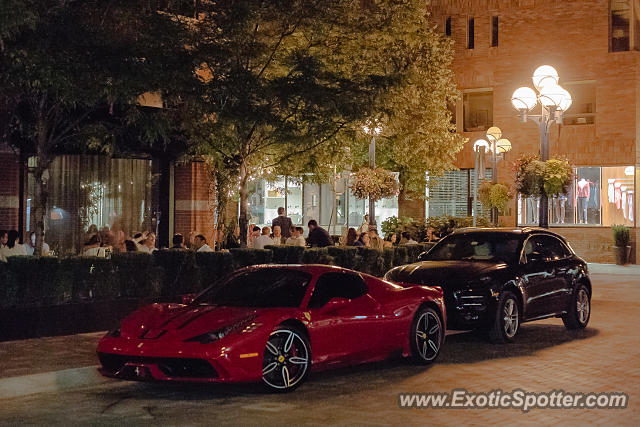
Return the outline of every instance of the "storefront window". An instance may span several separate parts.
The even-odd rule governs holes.
[[[249,184],[250,221],[261,226],[271,224],[271,220],[277,216],[277,208],[286,204],[287,214],[292,220],[293,224],[306,226],[309,220],[316,219],[322,227],[330,227],[330,232],[340,234],[345,227],[357,227],[361,225],[365,215],[368,211],[368,200],[356,199],[348,189],[348,184],[343,180],[338,180],[335,193],[332,183],[317,184],[313,183],[303,183],[300,179],[289,177],[286,181],[286,187],[284,178],[270,183],[263,180],[256,180]],[[397,197],[376,201],[376,220],[378,224],[390,217],[398,215],[398,202]]]
[[[159,207],[157,185],[157,177],[153,172],[153,164],[152,160],[126,159],[113,159],[101,156],[57,156],[49,169],[47,219],[45,226],[46,234],[45,240],[54,252],[61,255],[79,253],[84,245],[88,228],[95,226],[99,231],[122,232],[128,237],[137,231],[156,231]],[[27,219],[27,230],[34,230],[33,204],[32,200],[35,193],[33,177],[29,175],[27,193],[28,208]]]
[[[436,184],[427,189],[426,211],[429,217],[445,216],[470,216],[473,212],[473,197],[475,186],[475,174],[473,169],[464,169],[456,171],[447,171],[443,177],[437,179]],[[478,202],[479,210],[479,216],[489,217],[489,211]],[[491,169],[485,169],[485,180],[492,180],[492,173]]]
[[[464,131],[484,131],[493,125],[493,92],[491,91],[483,90],[464,93],[463,95]]]
[[[602,174],[603,189],[602,194],[603,199],[602,208],[602,215],[603,225],[608,226],[616,224],[622,224],[630,226],[634,225],[635,201],[634,169],[632,165],[627,167],[602,167]]]
[[[549,221],[551,225],[561,226],[568,224],[595,226],[610,226],[615,224],[634,225],[635,192],[633,167],[615,166],[617,167],[578,167],[574,169],[575,177],[568,194],[549,198]],[[538,205],[540,199],[518,196],[518,225],[536,225],[538,221]]]
[[[287,180],[287,199],[286,214],[291,218],[293,225],[298,225],[302,224],[303,208],[302,197],[303,189],[301,180],[289,177]]]
[[[309,220],[314,219],[318,220],[320,217],[320,185],[313,183],[308,183],[304,185],[303,198],[304,200],[303,205],[304,209],[303,214],[302,225],[306,227]]]

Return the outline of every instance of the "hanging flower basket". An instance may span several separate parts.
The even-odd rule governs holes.
[[[488,181],[483,181],[478,190],[478,199],[485,208],[488,209],[496,208],[502,214],[505,210],[509,201],[513,196],[506,185],[498,183],[494,184]]]
[[[573,177],[573,171],[571,166],[568,161],[565,159],[552,158],[545,162],[546,164],[543,180],[544,191],[548,196],[552,196],[562,194],[567,194]]]
[[[372,168],[363,168],[351,175],[351,183],[349,187],[354,195],[357,199],[364,199],[368,197],[375,201],[397,195],[399,192],[399,185],[393,173],[387,170],[380,168],[370,169]]]
[[[567,159],[554,158],[550,159],[545,162],[541,161],[537,156],[523,155],[514,162],[515,182],[515,188],[518,193],[525,197],[537,197],[544,194],[551,196],[568,193],[573,175],[572,168]]]

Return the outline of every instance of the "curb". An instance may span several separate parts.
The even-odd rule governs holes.
[[[30,375],[0,379],[0,399],[6,399],[25,396],[42,393],[53,392],[84,386],[101,384],[113,381],[100,375],[97,370],[98,366],[91,366],[64,370]]]
[[[614,264],[592,263],[588,263],[589,272],[595,274],[601,274],[624,275],[633,275],[640,274],[640,265],[628,264],[623,266]]]

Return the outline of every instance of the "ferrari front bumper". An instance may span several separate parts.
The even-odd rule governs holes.
[[[262,351],[249,352],[239,350],[248,346],[246,342],[235,345],[188,343],[153,343],[143,340],[105,337],[99,344],[97,353],[101,366],[99,370],[102,375],[126,380],[147,381],[208,382],[218,382],[223,383],[260,381],[262,372]]]

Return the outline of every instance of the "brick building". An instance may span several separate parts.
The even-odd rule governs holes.
[[[567,200],[550,200],[550,227],[568,238],[577,252],[590,261],[613,262],[611,224],[631,225],[635,259],[640,255],[638,244],[640,230],[636,225],[639,213],[635,191],[640,184],[640,0],[431,0],[432,15],[441,31],[454,40],[455,52],[453,67],[462,98],[455,107],[457,130],[470,140],[458,157],[457,165],[461,170],[474,168],[473,141],[484,137],[487,127],[499,126],[514,148],[498,166],[499,182],[513,182],[512,162],[522,154],[538,154],[540,133],[533,122],[522,123],[510,100],[515,88],[532,85],[531,76],[538,65],[553,65],[558,71],[561,85],[571,93],[574,103],[565,114],[562,125],[552,125],[550,137],[550,155],[566,156],[576,167],[576,181]],[[536,201],[520,199],[511,204],[507,217],[500,218],[507,225],[521,225],[537,222]],[[586,205],[577,206],[577,185],[580,180],[589,183],[589,195]]]

